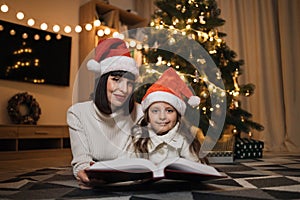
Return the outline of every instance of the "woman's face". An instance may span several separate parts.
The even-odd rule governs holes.
[[[134,85],[134,81],[120,76],[115,76],[109,75],[108,79],[107,80],[107,94],[108,102],[110,103],[112,110],[114,110],[123,105],[124,103],[129,97],[132,94]]]
[[[176,125],[177,121],[177,112],[175,108],[169,104],[164,102],[156,102],[149,106],[148,114],[149,118],[149,122],[153,130],[159,135],[160,135],[164,134],[170,130]]]

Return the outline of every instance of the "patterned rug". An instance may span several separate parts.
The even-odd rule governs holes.
[[[259,159],[236,160],[232,163],[224,164],[212,164],[215,168],[227,177],[222,179],[206,181],[199,183],[193,183],[178,181],[162,180],[151,184],[127,185],[112,186],[95,189],[85,190],[80,189],[77,182],[72,175],[70,167],[50,168],[42,169],[19,175],[8,180],[0,181],[0,199],[55,199],[59,200],[70,199],[126,199],[139,200],[154,199],[191,200],[220,199],[224,200],[231,199],[300,199],[300,154],[296,155],[269,155]]]

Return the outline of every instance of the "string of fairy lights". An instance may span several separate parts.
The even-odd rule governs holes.
[[[100,27],[102,23],[98,18],[92,22],[87,23],[83,25],[79,25],[71,26],[69,25],[61,26],[57,24],[52,25],[52,29],[48,23],[44,22],[40,22],[39,27],[42,30],[52,30],[53,32],[58,34],[56,38],[59,40],[60,36],[59,32],[63,31],[68,34],[74,31],[77,33],[84,31],[91,31],[95,27]],[[186,29],[182,29],[180,30],[175,28],[177,23],[178,23],[178,19],[174,18],[173,21],[173,25],[170,26],[164,23],[163,20],[159,21],[158,23],[153,21],[149,25],[158,29],[166,28],[173,31],[174,34],[180,33],[184,36],[188,30],[191,30],[191,26],[189,24],[193,22],[197,22],[197,19],[188,19]],[[104,37],[109,35],[116,38],[125,39],[124,35],[116,30],[109,27],[103,26],[103,29],[97,30],[96,34],[100,37]],[[217,37],[217,34],[212,33],[208,33],[197,30],[192,30],[197,33],[199,38],[202,38],[202,40],[208,40],[216,39],[219,45],[223,41]],[[15,15],[18,20],[25,20],[28,26],[33,27],[31,26],[37,25],[36,22],[37,20],[32,17],[28,17],[26,20],[25,13],[21,11],[15,11]],[[137,41],[126,37],[129,47],[139,50],[143,48],[149,48],[147,44],[143,45]],[[213,83],[210,83],[207,77],[200,76],[189,74],[185,74],[179,72],[179,74],[183,79],[187,76],[193,77],[195,82],[199,81],[199,78],[206,82],[209,85],[213,85]],[[222,97],[225,96],[225,91],[222,89],[215,86],[209,86],[209,88],[212,88],[211,91],[220,93]],[[6,13],[12,9],[6,4],[1,4],[0,8],[1,12]],[[165,61],[159,56],[156,65],[162,65],[166,64],[170,66],[169,62]],[[152,69],[147,71],[150,73],[160,73]],[[200,23],[204,24],[205,22],[202,17],[199,20]],[[209,51],[210,54],[215,53],[213,49],[212,51]],[[194,39],[194,35],[190,35],[187,37],[191,37]],[[175,66],[177,69],[181,66]]]
[[[26,24],[31,27],[35,26],[40,26],[38,27],[42,30],[54,31],[53,32],[58,34],[63,31],[63,32],[68,34],[72,33],[72,31],[76,33],[80,33],[83,31],[89,31],[93,30],[94,27],[99,27],[103,24],[102,23],[99,19],[97,19],[92,22],[87,23],[83,25],[79,25],[79,24],[73,26],[69,25],[61,25],[57,24],[51,25],[49,23],[45,22],[40,22],[39,25],[37,23],[38,20],[32,17],[26,17],[25,13],[21,11],[16,11],[12,9],[5,3],[0,5],[0,11],[4,13],[8,13],[11,9],[14,13],[15,11],[15,18],[21,21],[26,19]],[[109,36],[107,35],[112,35],[112,37],[117,37],[121,39],[124,39],[124,35],[119,33],[119,32],[106,26],[102,26],[102,28],[97,31],[97,35],[100,37]]]

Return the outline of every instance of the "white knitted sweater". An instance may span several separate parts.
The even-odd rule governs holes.
[[[78,170],[82,170],[90,166],[90,161],[101,161],[114,159],[122,155],[123,152],[128,144],[130,135],[131,128],[143,114],[140,105],[136,103],[136,109],[130,116],[124,116],[122,111],[117,112],[110,115],[105,115],[99,112],[92,100],[85,102],[75,104],[68,109],[67,114],[67,122],[69,126],[69,131],[73,158],[71,162],[74,176],[77,177]]]

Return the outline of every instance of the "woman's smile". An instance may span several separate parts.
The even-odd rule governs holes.
[[[113,92],[113,95],[116,99],[117,100],[121,102],[123,102],[127,99],[127,95],[121,94],[114,94]]]

